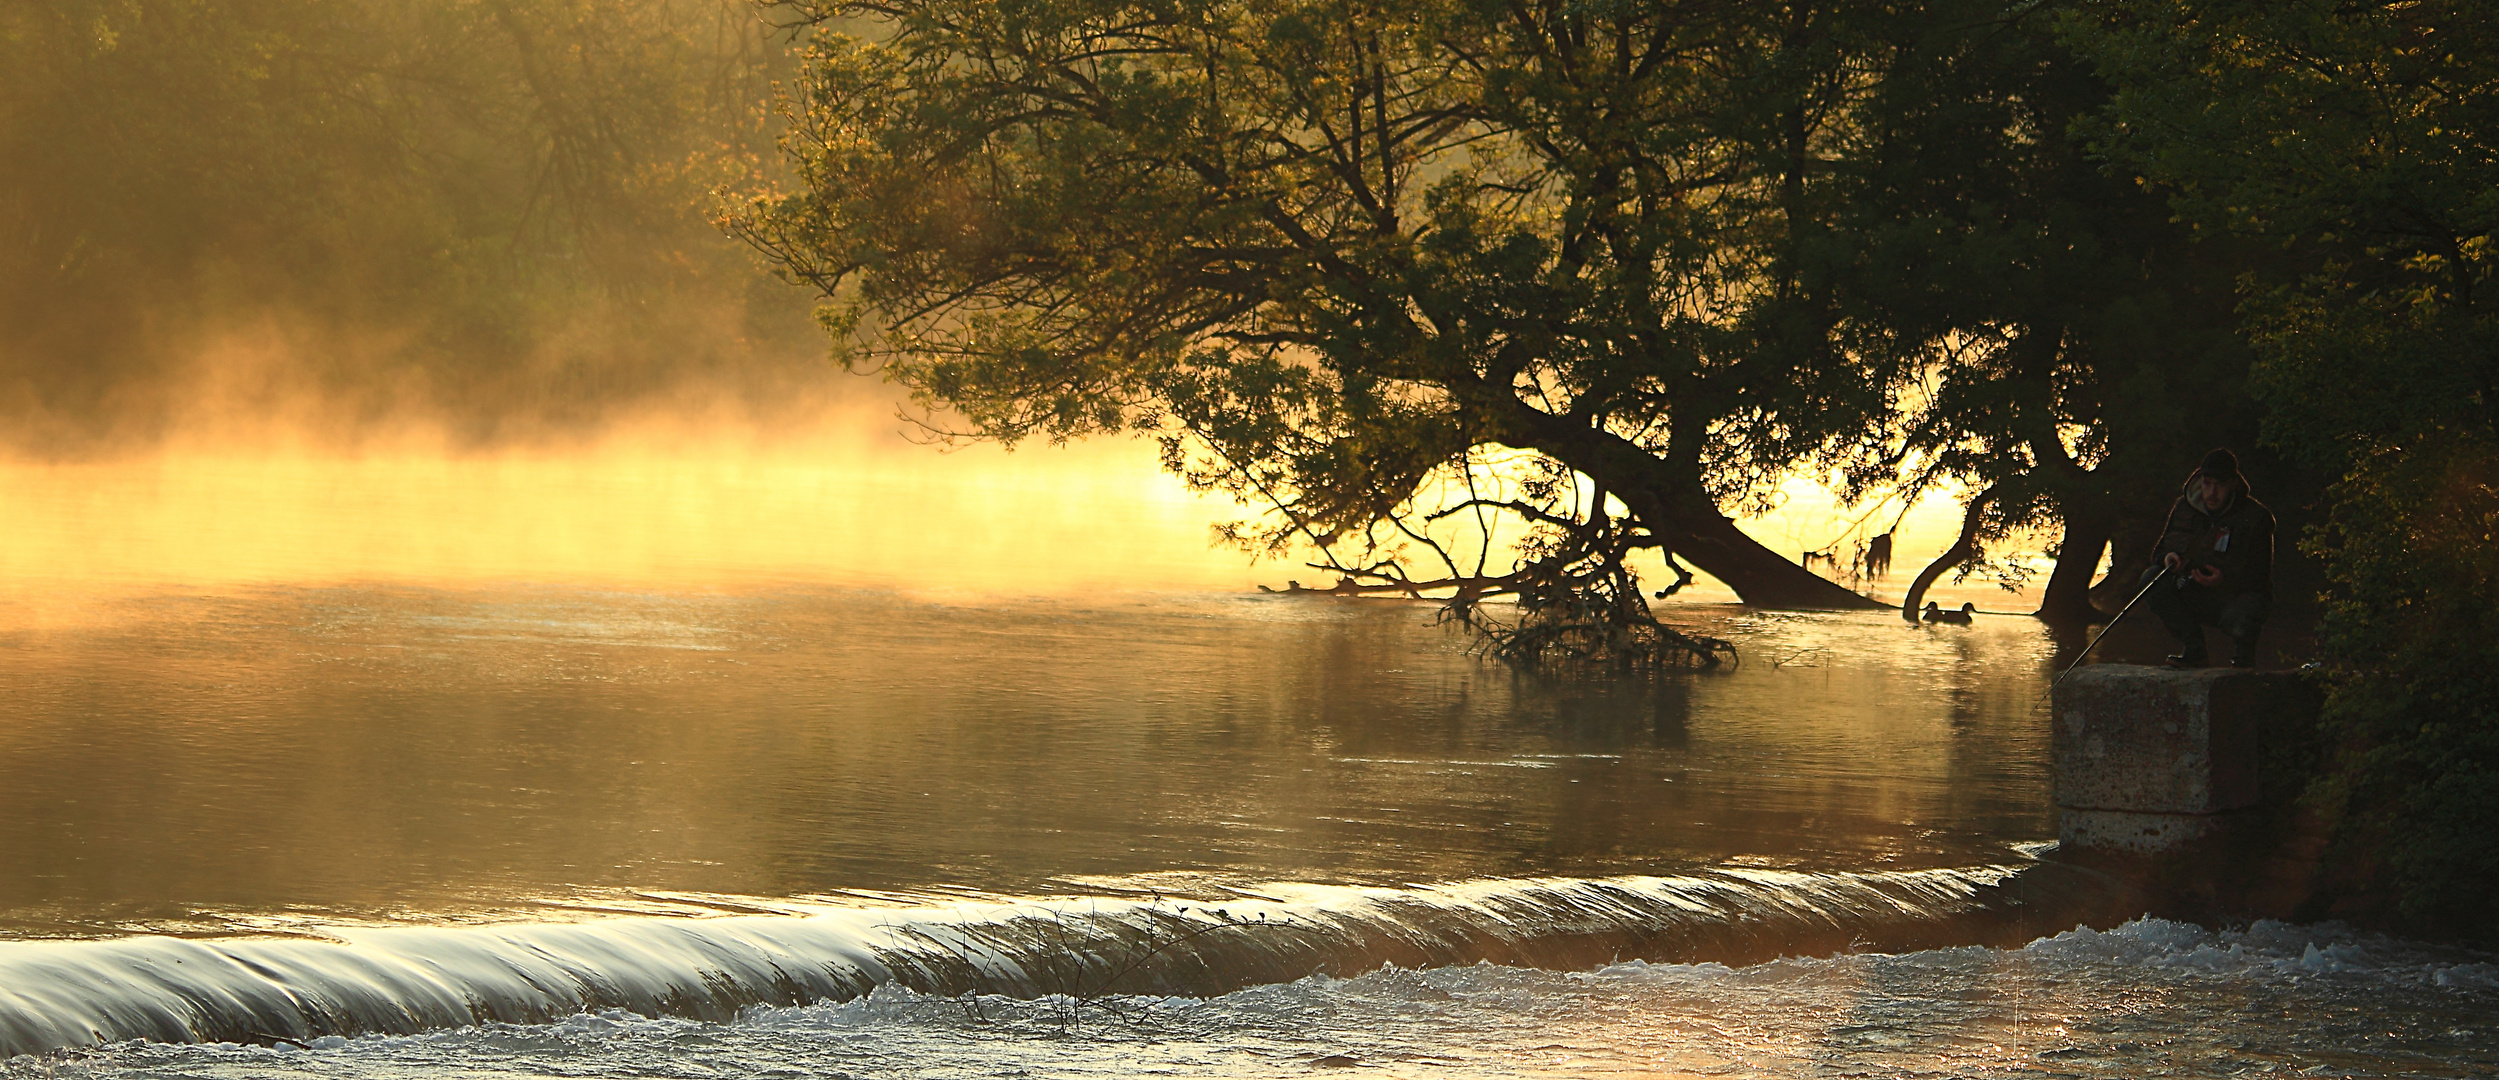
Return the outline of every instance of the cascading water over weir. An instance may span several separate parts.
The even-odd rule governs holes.
[[[748,1007],[848,1000],[891,982],[922,993],[1092,996],[1117,993],[1208,995],[1313,974],[1474,963],[1576,968],[1623,960],[1748,962],[1777,956],[2025,940],[2117,899],[2088,875],[2047,864],[1824,875],[1734,868],[1676,877],[1487,880],[1402,889],[1278,884],[1219,902],[1154,898],[1065,898],[875,907],[786,904],[787,913],[691,919],[636,917],[563,924],[335,929],[329,939],[142,939],[0,942],[0,1056],[127,1040],[269,1042],[447,1028],[494,1021],[528,1023],[608,1008],[722,1021]]]

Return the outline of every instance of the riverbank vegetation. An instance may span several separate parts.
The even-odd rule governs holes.
[[[1957,564],[2028,528],[2058,535],[2042,615],[2080,622],[2105,552],[2129,582],[2185,469],[2210,445],[2260,445],[2250,466],[2328,572],[2323,647],[2341,753],[2311,794],[2356,870],[2346,900],[2396,897],[2387,913],[2445,930],[2488,930],[2499,837],[2491,473],[2495,333],[2485,303],[2494,211],[2490,16],[2472,5],[2204,2],[1830,4],[1114,3],[1095,0],[795,0],[783,10],[825,27],[785,111],[794,182],[731,213],[728,226],[821,295],[840,356],[906,385],[971,437],[1011,440],[1143,431],[1163,440],[1172,469],[1270,511],[1231,534],[1248,546],[1316,548],[1344,590],[1551,597],[1575,582],[1618,584],[1630,552],[1708,571],[1756,604],[1843,607],[1865,602],[1738,533],[1727,517],[1797,471],[1837,477],[1851,498],[1915,495],[1949,482],[1972,495]],[[1488,565],[1495,534],[1529,537],[1515,565]]]
[[[2326,569],[2320,655],[2331,685],[2324,718],[2335,756],[2309,797],[2338,827],[2334,858],[2356,900],[2383,899],[2416,926],[2499,937],[2499,664],[2499,326],[2491,296],[2499,200],[2499,15],[2471,3],[2344,4],[2145,1],[2069,14],[2068,34],[2101,65],[2117,90],[2091,129],[2112,160],[2165,192],[2181,219],[2219,242],[2253,241],[2271,254],[2241,277],[2239,323],[2256,351],[2250,389],[2266,409],[2266,439],[2334,482],[2322,499],[2325,518],[2304,540]]]

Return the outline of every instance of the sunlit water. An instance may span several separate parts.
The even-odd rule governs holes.
[[[2480,1075],[2499,1067],[2499,971],[2485,957],[2324,928],[2265,925],[2233,933],[2118,918],[2085,878],[2043,876],[2028,855],[2051,836],[2042,709],[2053,646],[2028,619],[1916,628],[1885,616],[1672,608],[1673,617],[1739,643],[1741,665],[1635,683],[1543,684],[1484,663],[1419,605],[1234,595],[1113,595],[1006,602],[794,587],[684,593],[477,588],[237,588],[13,607],[0,650],[0,1040],[17,1075],[1281,1075],[1340,1065],[1419,1075]]]
[[[537,1025],[492,1025],[412,1036],[314,1039],[310,1051],[286,1044],[183,1047],[136,1044],[9,1063],[7,1076],[329,1077],[566,1076],[996,1077],[1295,1076],[1342,1066],[1386,1076],[2089,1077],[2490,1076],[2499,1066],[2490,1017],[2499,968],[2348,933],[2264,925],[2234,934],[2145,920],[2105,933],[2077,929],[2016,949],[1970,948],[1785,960],[1743,967],[1617,963],[1577,972],[1485,965],[1309,977],[1208,998],[939,997],[889,986],[848,1002],[749,1011],[730,1024],[644,1017],[620,1010]]]

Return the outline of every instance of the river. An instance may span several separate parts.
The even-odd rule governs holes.
[[[2027,618],[1916,628],[1877,613],[1788,614],[1684,604],[1670,618],[1738,643],[1733,667],[1624,682],[1544,683],[1482,661],[1424,605],[1266,595],[1121,593],[1025,599],[753,583],[681,592],[489,584],[124,591],[0,612],[0,1047],[7,1076],[879,1076],[1296,1075],[1337,1065],[1398,1075],[2461,1076],[2499,1072],[2499,961],[2328,925],[2204,928],[2115,914],[2089,880],[2034,863],[2053,835],[2043,714],[2054,644]]]

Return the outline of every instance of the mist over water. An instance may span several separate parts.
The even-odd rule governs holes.
[[[1245,589],[1257,578],[1249,555],[1210,546],[1207,524],[1223,510],[1157,470],[1149,447],[1127,444],[1006,451],[984,445],[947,453],[888,434],[899,425],[886,411],[850,407],[801,432],[760,431],[751,425],[663,419],[616,429],[598,439],[547,448],[461,453],[419,439],[350,452],[323,446],[203,446],[106,461],[0,464],[0,512],[21,525],[0,556],[0,575],[30,604],[49,598],[257,584],[564,582],[663,590],[777,581],[1005,596],[1148,587]]]
[[[862,379],[849,396],[816,395],[813,414],[769,422],[730,404],[635,410],[588,431],[500,447],[467,446],[438,424],[410,419],[376,423],[347,439],[281,418],[202,420],[179,439],[99,458],[0,458],[0,513],[13,527],[0,552],[0,597],[62,616],[94,597],[263,585],[560,583],[663,590],[784,584],[862,587],[959,598],[1088,595],[1333,584],[1314,551],[1248,552],[1214,542],[1213,523],[1259,517],[1262,509],[1194,491],[1161,468],[1147,440],[1104,440],[1061,446],[941,445]],[[1819,486],[1800,478],[1785,484],[1781,509],[1743,522],[1768,544],[1826,548],[1887,508],[1842,508]],[[1957,530],[1957,511],[1940,496],[1914,506],[1899,528],[1899,557],[1888,574],[1856,582],[1873,595],[1896,597]],[[1970,599],[1986,610],[2027,611],[2036,598],[1981,579],[1944,578],[1929,593],[1949,606]],[[1732,602],[1734,593],[1703,575],[1677,601]],[[1638,562],[1646,580],[1663,585],[1673,577],[1652,554]]]
[[[2042,687],[2056,644],[2028,619],[1918,628],[1887,614],[1772,614],[1698,602],[1665,605],[1668,619],[1739,643],[1741,665],[1650,680],[1549,683],[1485,663],[1423,603],[1260,595],[1248,586],[1323,574],[1208,546],[1205,523],[1234,510],[1187,493],[1134,444],[942,453],[899,436],[890,414],[841,408],[812,429],[665,413],[550,446],[464,450],[414,424],[354,447],[241,434],[109,459],[8,464],[0,499],[21,528],[0,596],[0,771],[0,1046],[50,1052],[8,1067],[106,1075],[424,1075],[444,1069],[641,1071],[696,1059],[712,1075],[1028,1068],[1125,1076],[1141,1059],[1208,1074],[1266,1075],[1328,1059],[1467,1073],[1803,1066],[1854,1022],[1765,1018],[1854,1015],[2025,1061],[2072,1049],[1956,999],[2026,1001],[2073,976],[1993,953],[2086,919],[2112,926],[2127,902],[2088,879],[2044,876],[2027,855],[2048,836]],[[1931,958],[1936,998],[1873,990],[1880,961],[1836,959],[1837,988],[1791,983],[1768,958],[1876,949]],[[2492,1014],[2469,957],[2430,957],[2450,978],[2370,1005],[2454,1009],[2472,1032]],[[2078,1017],[2134,992],[2111,973],[2066,1008]],[[1809,507],[1767,527],[1806,534],[1834,520]],[[2119,1076],[2145,1060],[2122,1039],[2103,1050]],[[2438,1055],[2449,1036],[2424,1030],[2402,1052]],[[208,1043],[188,1050],[111,1045],[129,1038]]]
[[[2126,897],[2030,861],[2049,836],[2042,686],[2057,644],[2028,619],[1921,628],[1889,615],[1752,613],[1706,579],[1661,610],[1670,621],[1738,642],[1741,665],[1650,680],[1544,683],[1486,663],[1424,603],[1261,595],[1252,586],[1331,580],[1291,554],[1260,559],[1209,544],[1208,523],[1248,512],[1189,492],[1139,443],[938,450],[864,381],[791,392],[764,408],[709,389],[672,403],[613,402],[591,421],[461,426],[432,406],[384,409],[355,424],[323,396],[206,394],[154,437],[103,454],[26,454],[0,464],[0,702],[0,1051],[40,1051],[0,1075],[439,1075],[442,1071],[1130,1075],[1142,1067],[1267,1076],[1336,1063],[1467,1076],[1695,1070],[1812,1076],[1836,1059],[1876,1075],[2095,1063],[2070,1075],[2139,1075],[2147,1063],[2234,1061],[2196,1011],[2262,995],[2388,1031],[2384,1053],[2331,1056],[2305,1027],[2264,1029],[2294,1072],[2328,1060],[2357,1076],[2452,1060],[2498,1016],[2476,958],[2324,936],[2364,989],[2303,988],[2306,929],[2283,929],[2258,958],[2192,974],[2136,1025],[2088,1026],[2224,943],[2151,924],[2149,960],[2082,960],[2023,941],[2131,914]],[[1779,513],[1746,524],[1775,546],[1825,548],[1863,515],[1798,482]],[[1940,499],[1909,515],[1893,575],[1865,586],[1894,594],[1957,524]],[[1935,595],[2018,611],[2028,600],[1971,580]]]

